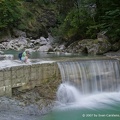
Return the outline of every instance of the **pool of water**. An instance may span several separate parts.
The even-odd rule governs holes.
[[[59,60],[57,61],[62,60],[69,60],[72,59],[70,60],[75,59],[104,59],[105,58],[106,60],[106,56],[100,55],[90,55],[75,53],[67,53],[53,52],[48,52],[50,53],[46,52],[42,52],[36,51],[35,52],[31,52],[29,58],[29,59],[33,59],[48,60],[55,60],[55,61]],[[13,58],[14,60],[18,60],[18,55],[21,51],[10,50],[6,50],[5,52],[4,50],[4,54],[9,55],[7,56],[11,55],[15,56]]]
[[[78,102],[77,103],[65,104],[64,105],[62,104],[58,107],[53,110],[54,111],[50,113],[43,118],[43,120],[119,120],[120,118],[120,93],[118,92],[114,92],[112,93],[103,93],[94,95],[86,96],[81,96],[81,100]]]
[[[84,54],[80,54],[74,53],[75,54],[71,53],[67,53],[53,52],[48,52],[50,53],[46,52],[42,52],[36,51],[35,52],[31,52],[30,57],[32,59],[40,59],[49,58],[53,59],[51,58],[56,58],[56,60],[59,56],[59,58],[62,57],[81,57],[88,56]],[[18,59],[18,55],[21,51],[10,50],[6,50],[5,52],[4,50],[4,54],[10,54],[14,55],[14,59]]]

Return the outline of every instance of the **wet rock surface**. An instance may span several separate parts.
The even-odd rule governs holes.
[[[43,117],[42,116],[48,113],[52,110],[53,104],[53,98],[51,97],[52,98],[47,98],[47,95],[46,97],[42,95],[42,91],[40,94],[39,89],[40,91],[39,87],[35,88],[33,90],[21,92],[21,93],[16,90],[14,90],[14,95],[11,97],[10,98],[6,97],[0,97],[0,120],[39,120]]]
[[[120,60],[120,50],[119,50],[115,52],[108,52],[104,54],[106,56],[110,58],[114,58],[115,59]]]
[[[8,111],[10,112],[2,111],[0,113],[0,120],[40,120],[40,117],[38,116],[29,115],[21,114],[14,112],[12,112]]]
[[[100,38],[98,39],[85,39],[81,41],[82,40],[73,43],[69,46],[68,47],[66,51],[68,52],[77,53],[85,53],[91,55],[98,55],[106,53],[106,52],[110,51],[111,47],[111,44],[105,39]]]
[[[21,102],[12,98],[2,97],[0,99],[0,120],[35,120],[40,118],[40,115],[37,114],[35,110],[34,112],[34,108],[32,108],[31,107],[31,110],[29,106],[25,107],[24,105],[25,104]]]

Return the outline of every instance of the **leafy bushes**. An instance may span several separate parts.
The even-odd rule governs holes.
[[[0,29],[2,29],[12,27],[16,25],[17,25],[17,24],[21,17],[21,11],[20,13],[21,9],[21,5],[20,2],[21,4],[20,0],[1,0],[0,3]]]
[[[54,31],[57,31],[57,35],[61,36],[70,40],[72,39],[69,39],[75,37],[75,40],[86,38],[96,38],[97,34],[104,31],[108,37],[110,42],[113,43],[114,43],[120,40],[120,24],[119,20],[120,16],[120,1],[118,0],[103,0],[105,1],[99,0],[72,0],[72,2],[67,0],[64,1],[62,0],[61,1],[57,0],[58,3],[57,4],[59,3],[59,16],[60,20],[58,28],[59,29]],[[69,6],[65,7],[66,4],[67,2]],[[62,8],[67,8],[65,9]],[[62,17],[62,21],[61,19]],[[77,39],[76,37],[77,35]],[[59,22],[59,19],[58,20]]]
[[[63,39],[66,40],[77,40],[85,38],[96,38],[97,34],[98,33],[104,31],[105,31],[110,40],[108,40],[112,43],[119,41],[120,35],[120,24],[119,20],[120,16],[120,1],[118,0],[103,0],[105,1],[99,0],[0,0],[0,31],[1,31],[7,28],[17,27],[18,28],[24,30],[38,31],[38,32],[47,29],[51,26],[49,24],[53,22],[51,21],[56,21],[52,18],[57,16],[57,21],[56,26],[55,26],[50,29],[53,35],[58,36]]]

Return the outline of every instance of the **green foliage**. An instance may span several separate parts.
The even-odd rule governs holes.
[[[70,38],[74,36],[78,36],[79,38],[77,39],[88,38],[96,38],[97,34],[98,33],[102,31],[106,31],[106,35],[110,38],[110,42],[114,43],[115,42],[119,40],[120,36],[120,25],[119,21],[120,15],[120,1],[118,0],[103,0],[105,1],[99,0],[70,0],[72,1],[66,0],[57,0],[58,7],[60,12],[60,15],[62,19],[58,19],[60,20],[60,24],[58,28],[57,34],[69,39]]]
[[[119,30],[120,26],[119,20],[120,16],[120,1],[118,0],[107,0],[101,1],[99,0],[99,4],[97,4],[97,8],[99,8],[99,11],[97,11],[96,16],[97,16],[96,21],[96,25],[102,24],[101,25],[100,27],[99,25],[99,31],[106,31],[106,35],[110,38],[110,42],[114,43],[115,42],[119,40],[120,34],[120,28]],[[97,21],[98,20],[100,21]]]
[[[69,39],[74,37],[78,39],[80,38],[84,38],[88,36],[86,35],[90,35],[85,33],[87,32],[90,25],[94,25],[94,21],[92,16],[91,18],[91,15],[88,9],[85,5],[84,3],[79,3],[79,1],[75,0],[73,0],[73,1],[69,3],[72,7],[70,8],[68,8],[69,6],[67,8],[67,13],[68,14],[64,13],[61,15],[60,13],[60,15],[62,19],[61,20],[59,16],[59,20],[60,26],[59,25],[58,30],[56,30],[56,28],[55,27],[55,31],[57,31],[57,34],[58,36],[62,36],[64,38]],[[64,17],[63,14],[66,14]],[[65,1],[68,2],[67,0]]]
[[[21,0],[1,0],[0,3],[0,17],[1,15],[0,20],[0,29],[7,28],[7,27],[11,27],[17,24],[21,16],[20,9],[20,4],[21,6],[20,1]]]
[[[120,36],[120,24],[119,20],[120,16],[120,0],[0,0],[0,30],[2,30],[6,28],[17,27],[20,29],[25,30],[30,30],[34,29],[33,31],[37,29],[39,30],[40,27],[46,29],[47,24],[49,20],[46,19],[48,19],[47,15],[49,15],[49,10],[56,12],[57,20],[57,24],[56,27],[50,29],[53,34],[62,38],[71,40],[71,39],[75,38],[76,40],[86,38],[96,38],[97,34],[98,33],[102,31],[106,31],[106,35],[110,38],[110,42],[114,43],[115,42],[119,40]],[[58,12],[55,11],[56,9],[57,7]]]
[[[118,9],[114,9],[112,10],[106,11],[104,16],[101,16],[102,21],[100,22],[104,23],[104,24],[101,29],[102,30],[103,30],[107,31],[107,35],[108,35],[112,43],[113,42],[119,40],[120,34],[120,25],[119,21],[120,15],[120,9],[116,8]]]

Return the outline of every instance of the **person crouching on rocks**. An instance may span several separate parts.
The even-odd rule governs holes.
[[[22,53],[21,60],[22,61],[26,63],[28,63],[29,52],[28,51],[25,51]]]

